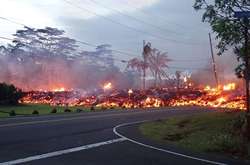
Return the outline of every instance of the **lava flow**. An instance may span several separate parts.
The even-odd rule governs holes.
[[[128,89],[129,90],[112,90],[112,83],[106,83],[103,87],[102,92],[87,94],[81,94],[81,92],[73,91],[66,91],[62,88],[60,88],[51,92],[43,91],[27,92],[25,96],[19,101],[20,103],[33,104],[46,104],[62,106],[82,106],[89,107],[112,108],[149,108],[153,107],[180,106],[200,106],[220,108],[236,109],[245,110],[245,105],[244,101],[245,97],[242,95],[242,91],[238,89],[236,83],[231,83],[215,88],[209,87],[211,86],[206,86],[202,89],[196,88],[186,88],[175,90],[177,89],[160,88],[152,88],[145,91]]]

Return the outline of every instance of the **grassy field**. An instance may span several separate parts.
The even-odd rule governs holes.
[[[90,110],[83,107],[70,107],[52,106],[44,104],[23,104],[25,105],[9,106],[0,106],[0,117],[8,117],[10,112],[13,111],[15,111],[16,115],[31,115],[34,110],[38,111],[40,115],[46,114],[50,114],[53,108],[55,108],[57,109],[57,113],[63,113],[66,108],[70,109],[73,113],[74,111],[75,113],[76,109],[81,109],[85,111],[90,111]]]
[[[244,122],[243,112],[233,112],[229,113],[221,112],[216,112],[214,113],[202,114],[191,116],[174,117],[165,120],[161,120],[149,123],[142,124],[139,129],[145,136],[161,143],[172,143],[180,147],[184,147],[197,152],[211,152],[224,154],[229,155],[235,157],[243,157],[249,159],[250,157],[250,142],[245,146],[241,137],[241,128]]]

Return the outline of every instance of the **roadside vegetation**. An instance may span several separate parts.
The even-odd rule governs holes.
[[[77,112],[86,112],[90,111],[90,109],[85,107],[70,107],[56,106],[52,106],[44,104],[22,104],[20,105],[0,105],[0,117],[18,116],[29,115],[40,115],[51,114],[60,113]]]
[[[175,117],[164,120],[159,120],[154,122],[142,124],[139,128],[143,135],[160,143],[172,143],[180,147],[187,148],[196,152],[206,152],[219,153],[229,155],[235,157],[239,157],[243,158],[250,159],[250,143],[246,144],[245,145],[242,133],[242,126],[245,122],[244,121],[244,113],[240,112],[214,112],[216,113],[198,114],[200,115],[189,116]]]

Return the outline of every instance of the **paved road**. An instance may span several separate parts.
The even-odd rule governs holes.
[[[160,110],[134,111],[113,111],[86,113],[33,117],[25,117],[6,119],[0,119],[0,165],[15,164],[41,164],[66,165],[70,164],[93,165],[100,165],[104,164],[111,165],[126,165],[130,164],[145,165],[159,164],[165,165],[169,164],[173,165],[184,164],[220,164],[224,163],[229,164],[235,164],[235,161],[204,155],[190,154],[189,152],[183,151],[170,147],[160,146],[144,139],[139,135],[135,124],[126,126],[121,124],[147,120],[155,120],[178,115],[190,115],[207,112],[204,110],[186,110],[175,108],[170,109]],[[114,131],[118,133],[116,135]]]

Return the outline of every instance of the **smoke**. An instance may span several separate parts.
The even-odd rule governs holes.
[[[235,69],[238,64],[238,62],[236,57],[233,53],[229,53],[226,55],[220,56],[216,56],[216,68],[218,79],[220,84],[224,84],[230,82],[236,82],[241,81],[236,77],[235,73]],[[192,80],[193,80],[195,84],[204,85],[210,85],[215,86],[216,84],[216,82],[213,68],[212,64],[212,60],[210,60],[204,67],[192,73]]]
[[[18,54],[18,57],[11,54],[6,55],[2,53],[0,56],[0,82],[4,82],[13,84],[22,89],[26,91],[35,90],[52,90],[58,88],[72,89],[87,90],[89,91],[100,88],[105,82],[112,82],[117,89],[128,88],[132,88],[134,85],[134,79],[133,74],[128,73],[120,71],[118,67],[114,65],[102,65],[97,63],[93,63],[86,58],[82,57],[77,58],[73,60],[59,56],[42,58],[32,58],[28,57],[24,54]],[[104,61],[102,57],[97,56],[93,59],[96,61]]]

